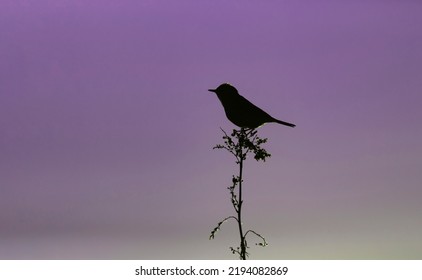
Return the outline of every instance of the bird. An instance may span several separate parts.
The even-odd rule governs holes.
[[[273,117],[246,99],[246,98],[239,94],[237,89],[233,86],[227,83],[223,83],[215,89],[208,89],[208,91],[215,93],[222,104],[224,108],[226,116],[232,123],[241,128],[252,129],[258,128],[266,123],[270,123],[272,122],[281,124],[287,126],[291,127],[295,127],[296,125],[291,123],[279,120]]]

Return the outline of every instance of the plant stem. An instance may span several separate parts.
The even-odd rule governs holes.
[[[240,151],[239,172],[239,184],[238,199],[239,201],[237,215],[238,213],[238,222],[240,238],[240,257],[242,260],[246,260],[246,246],[245,237],[243,234],[241,215],[243,200],[242,201],[242,196],[243,166],[243,162],[244,158],[243,153],[243,138],[242,136],[239,140],[240,147]],[[244,132],[242,128],[242,130],[242,135]]]
[[[262,242],[255,244],[264,247],[268,245],[264,237],[252,230],[247,230],[243,233],[242,212],[243,201],[242,197],[243,177],[243,165],[248,153],[254,153],[254,159],[258,161],[260,160],[265,161],[266,158],[272,156],[259,145],[266,143],[267,139],[262,139],[257,136],[257,132],[253,130],[249,130],[242,128],[239,130],[235,130],[229,135],[222,129],[224,136],[223,135],[224,144],[219,144],[213,147],[213,149],[224,149],[228,151],[236,158],[236,162],[239,166],[239,171],[238,176],[232,176],[232,185],[228,187],[232,204],[237,216],[230,216],[220,221],[216,227],[211,232],[210,239],[214,239],[216,232],[221,229],[222,224],[229,219],[234,219],[237,221],[240,238],[240,246],[235,248],[230,247],[231,252],[234,254],[238,254],[241,260],[245,260],[249,255],[246,251],[248,247],[246,238],[249,233],[253,234],[260,238]],[[236,187],[239,190],[236,192]]]

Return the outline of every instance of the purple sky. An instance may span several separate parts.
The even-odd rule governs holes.
[[[272,124],[259,128],[260,136],[270,138],[266,147],[272,156],[265,164],[248,161],[245,168],[244,225],[265,235],[270,247],[250,249],[252,259],[422,259],[422,188],[422,109],[422,1],[46,1],[20,1],[2,0],[0,5],[0,259],[64,258],[127,259],[234,259],[227,247],[239,244],[235,224],[225,224],[213,242],[208,240],[209,233],[219,220],[233,213],[226,188],[237,168],[229,154],[210,149],[221,140],[220,126],[228,131],[235,127],[226,119],[218,98],[206,90],[227,81],[237,87],[240,93],[275,117],[298,124],[294,129]]]

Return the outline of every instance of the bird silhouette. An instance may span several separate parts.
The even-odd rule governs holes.
[[[254,129],[259,127],[266,123],[275,122],[287,126],[291,127],[295,127],[296,125],[291,123],[285,122],[274,118],[239,94],[236,88],[231,85],[227,83],[224,83],[215,89],[209,89],[209,91],[216,93],[224,108],[227,118],[234,124],[242,128]]]

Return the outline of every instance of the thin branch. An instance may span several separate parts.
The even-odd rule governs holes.
[[[230,217],[227,217],[218,223],[216,227],[213,229],[209,238],[210,240],[215,238],[215,236],[216,232],[220,230],[223,223],[230,219],[236,219],[234,220],[238,221],[237,217],[233,216],[228,216]]]
[[[262,240],[262,242],[258,243],[256,243],[256,245],[264,247],[268,246],[268,244],[263,236],[259,234],[253,230],[249,230],[245,233],[244,237],[245,239],[248,233],[252,233],[254,234]]]

